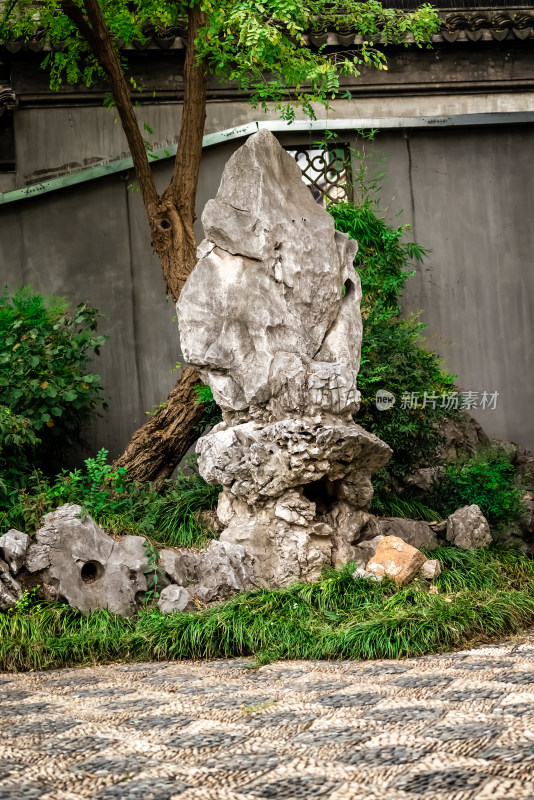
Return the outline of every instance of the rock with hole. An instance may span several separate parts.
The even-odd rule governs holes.
[[[357,382],[361,348],[360,279],[352,264],[358,244],[335,229],[333,218],[313,198],[296,163],[268,130],[261,130],[237,150],[226,165],[217,196],[207,204],[202,217],[206,238],[198,248],[198,263],[187,280],[177,305],[181,344],[186,360],[197,368],[222,410],[223,421],[198,442],[199,470],[208,482],[223,484],[217,515],[225,528],[220,541],[241,546],[253,557],[252,580],[257,587],[285,586],[297,580],[316,580],[325,566],[355,560],[355,545],[381,533],[369,510],[372,497],[371,475],[387,463],[391,455],[389,446],[354,423],[353,416],[359,405]]]
[[[27,552],[25,567],[20,579],[30,586],[40,585],[43,595],[49,600],[62,600],[85,613],[100,608],[105,608],[123,616],[130,616],[138,609],[143,600],[148,587],[147,578],[149,563],[145,550],[147,546],[144,538],[139,536],[125,536],[117,540],[106,534],[90,517],[83,514],[80,506],[67,504],[44,516],[42,525],[32,539]]]

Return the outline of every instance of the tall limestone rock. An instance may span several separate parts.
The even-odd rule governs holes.
[[[372,498],[371,475],[388,462],[391,455],[390,447],[352,421],[360,403],[357,385],[362,333],[360,280],[352,265],[358,244],[336,230],[331,216],[315,202],[303,180],[300,168],[269,131],[263,130],[249,138],[227,163],[216,198],[207,203],[202,218],[206,238],[198,247],[198,263],[188,279],[177,304],[181,343],[185,359],[197,368],[223,411],[223,421],[198,441],[199,470],[208,482],[223,484],[217,515],[226,527],[220,540],[242,545],[254,557],[254,584],[267,587],[288,585],[296,580],[315,580],[325,565],[339,565],[355,558],[354,544],[381,533],[368,510]]]

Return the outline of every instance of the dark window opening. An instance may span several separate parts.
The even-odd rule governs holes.
[[[7,173],[15,171],[15,146],[13,116],[13,110],[0,106],[0,173]]]

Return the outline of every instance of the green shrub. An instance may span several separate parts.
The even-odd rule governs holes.
[[[31,287],[24,287],[12,294],[6,288],[0,296],[0,468],[2,479],[0,486],[0,509],[6,506],[6,492],[25,483],[29,472],[36,466],[46,468],[56,465],[66,449],[78,442],[80,432],[101,401],[100,377],[89,371],[89,361],[106,339],[96,334],[98,313],[93,309],[81,303],[72,314],[63,299],[43,296],[33,291]]]
[[[441,368],[442,360],[433,352],[420,346],[425,326],[414,317],[400,318],[400,299],[410,274],[410,261],[423,261],[426,251],[416,243],[403,241],[408,226],[394,227],[388,224],[377,210],[375,202],[367,196],[360,206],[345,203],[328,206],[337,228],[357,240],[359,246],[354,265],[361,278],[363,331],[361,365],[357,383],[362,395],[360,409],[356,417],[358,423],[388,443],[394,450],[393,458],[381,478],[393,475],[401,476],[417,467],[435,463],[440,439],[438,428],[446,414],[439,400],[422,408],[402,408],[401,397],[403,393],[417,393],[421,398],[454,390],[454,378]],[[383,388],[396,396],[396,404],[386,411],[378,409],[375,402],[376,391]]]
[[[445,475],[428,498],[427,502],[444,516],[451,514],[458,508],[466,505],[477,504],[492,527],[497,530],[516,524],[526,512],[526,507],[522,499],[525,489],[515,471],[504,448],[494,447],[480,451],[475,457],[444,465]]]
[[[189,475],[180,474],[175,480],[167,481],[158,492],[149,484],[129,482],[125,468],[114,471],[108,462],[106,450],[101,450],[96,457],[87,459],[83,470],[64,471],[54,479],[48,479],[41,474],[34,473],[23,488],[11,489],[9,506],[0,517],[0,533],[13,527],[31,534],[38,528],[42,515],[65,503],[77,504],[111,534],[141,534],[156,542],[173,546],[201,546],[213,535],[199,519],[199,512],[212,509],[216,506],[220,489],[209,485],[195,472]]]

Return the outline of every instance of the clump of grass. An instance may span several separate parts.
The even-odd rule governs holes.
[[[86,459],[83,470],[64,471],[51,480],[36,472],[25,489],[13,487],[10,493],[11,500],[9,509],[0,514],[0,534],[13,527],[31,534],[39,527],[42,515],[66,503],[77,504],[109,533],[120,535],[131,534],[145,536],[154,542],[171,546],[200,547],[215,535],[201,521],[199,515],[201,511],[215,509],[221,487],[208,485],[195,469],[188,475],[181,473],[174,479],[156,487],[151,484],[130,481],[126,469],[114,470],[109,463],[107,450],[101,450],[95,458]]]
[[[189,476],[180,476],[173,485],[171,490],[166,492],[158,498],[157,518],[151,536],[155,541],[173,546],[188,547],[200,547],[216,535],[200,522],[199,512],[214,509],[217,504],[221,487],[208,485],[196,472]]]
[[[398,517],[412,519],[423,520],[429,522],[441,522],[443,518],[441,514],[420,500],[415,498],[405,498],[392,492],[389,494],[383,493],[374,494],[373,501],[372,510],[379,515],[387,517]]]
[[[132,619],[123,619],[103,610],[85,616],[66,606],[38,603],[0,615],[0,669],[12,671],[130,660],[202,659],[254,655],[257,665],[281,659],[349,659],[400,658],[445,651],[518,631],[534,621],[534,563],[515,550],[497,545],[471,552],[447,547],[432,551],[444,568],[435,582],[439,594],[429,594],[427,583],[416,581],[400,590],[388,579],[378,583],[353,578],[350,564],[339,571],[331,570],[316,584],[297,584],[287,589],[272,591],[259,590],[238,595],[228,601],[197,612],[163,615],[156,609],[145,609]]]

